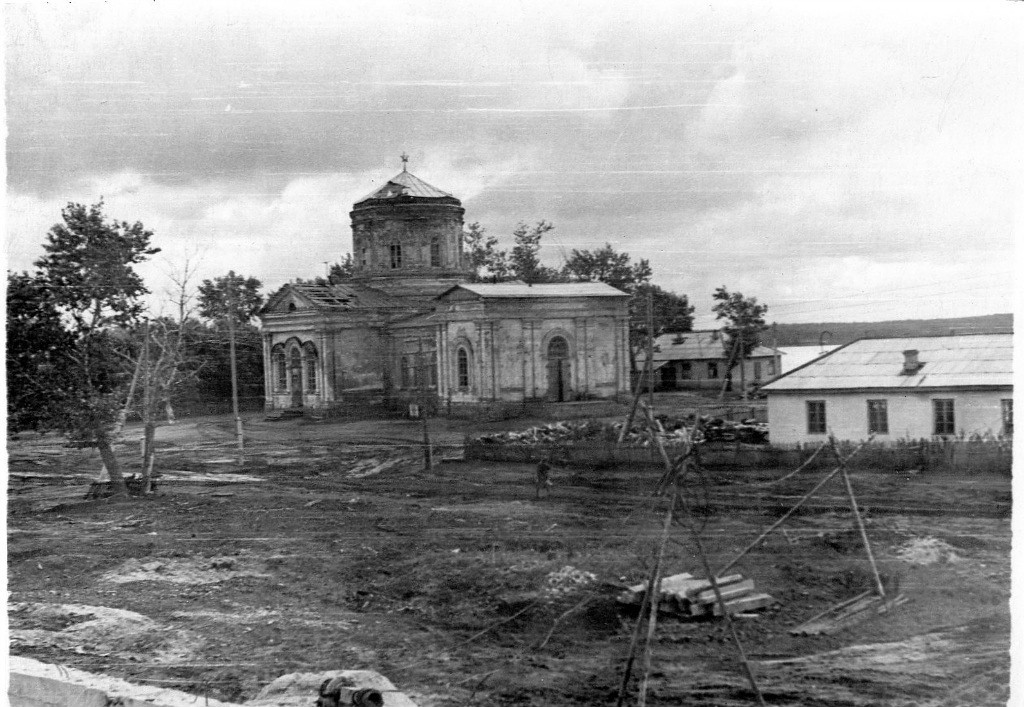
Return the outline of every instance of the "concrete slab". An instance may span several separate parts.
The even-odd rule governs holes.
[[[8,698],[11,707],[106,707],[117,704],[121,707],[196,707],[200,700],[196,695],[164,688],[137,685],[116,678],[88,673],[77,669],[43,663],[32,659],[12,655],[9,659],[9,681]],[[235,704],[209,699],[201,703],[210,707],[241,707]]]

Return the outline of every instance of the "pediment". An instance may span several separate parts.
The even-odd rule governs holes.
[[[287,287],[285,290],[279,292],[268,302],[263,311],[264,314],[286,314],[313,311],[317,309],[311,301],[295,290]]]

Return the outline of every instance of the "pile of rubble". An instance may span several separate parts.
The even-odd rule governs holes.
[[[710,580],[697,579],[687,572],[663,578],[659,584],[659,611],[687,618],[721,616],[722,612]],[[754,581],[739,574],[734,574],[717,578],[717,582],[727,613],[734,614],[752,611],[771,606],[775,601],[770,595],[755,592]],[[629,588],[618,596],[618,601],[623,604],[637,606],[642,603],[647,586],[645,582]]]
[[[521,431],[508,431],[481,436],[476,441],[489,444],[512,444],[532,446],[563,444],[582,441],[594,441],[617,442],[623,426],[623,422],[575,421],[562,421],[538,426]],[[695,438],[695,442],[736,442],[765,445],[768,441],[768,425],[752,419],[736,422],[715,418],[701,418],[702,425]],[[659,415],[658,419],[663,428],[662,441],[666,444],[678,444],[688,440],[694,420],[691,416],[686,420]],[[634,425],[624,437],[622,445],[632,447],[647,447],[652,443],[644,426]]]

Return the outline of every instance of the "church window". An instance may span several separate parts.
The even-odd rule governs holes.
[[[430,265],[433,267],[441,267],[441,252],[439,240],[435,238],[431,241],[430,248]]]
[[[469,355],[467,351],[464,347],[460,347],[457,351],[457,385],[460,390],[468,390],[470,382],[469,365]]]
[[[317,379],[318,355],[315,346],[311,343],[306,342],[303,346],[303,352],[305,356],[306,376],[306,390],[314,394],[317,390]]]
[[[431,351],[428,358],[427,376],[428,382],[428,386],[435,389],[437,385],[437,360],[436,351]]]
[[[399,244],[392,244],[390,247],[390,267],[393,269],[397,269],[402,267],[402,246]]]
[[[276,390],[283,391],[287,389],[287,365],[283,346],[279,345],[272,351],[272,358],[274,377]]]
[[[361,266],[365,269],[368,265],[368,249],[364,247],[361,252]]]

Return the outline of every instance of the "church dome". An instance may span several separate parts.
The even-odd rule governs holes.
[[[431,185],[407,171],[404,170],[382,186],[356,202],[353,207],[357,209],[368,202],[386,200],[397,200],[405,198],[430,199],[440,199],[449,200],[455,204],[461,205],[458,198]]]
[[[357,273],[368,276],[391,278],[427,277],[432,278],[464,275],[462,240],[464,210],[459,199],[404,170],[355,203],[350,214],[353,238],[353,254]]]

